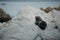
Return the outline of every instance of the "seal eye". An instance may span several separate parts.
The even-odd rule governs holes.
[[[45,30],[47,26],[47,23],[40,18],[39,16],[35,16],[36,21],[35,22],[35,23],[40,29]]]

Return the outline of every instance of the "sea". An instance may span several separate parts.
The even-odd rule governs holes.
[[[0,2],[0,8],[4,9],[7,13],[11,15],[12,17],[16,15],[20,9],[20,8],[24,7],[29,6],[37,8],[41,8],[52,7],[56,7],[60,6],[60,2]]]

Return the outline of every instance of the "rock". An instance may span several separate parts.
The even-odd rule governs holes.
[[[6,3],[2,3],[1,5],[6,5]]]
[[[11,18],[9,14],[5,14],[7,13],[1,8],[0,9],[0,21],[1,23],[6,22],[10,20],[11,20]]]
[[[50,7],[48,7],[43,10],[47,13],[48,13],[54,9]]]
[[[54,9],[50,7],[48,7],[44,9],[43,8],[39,8],[42,10],[47,13],[48,13]]]
[[[39,8],[42,10],[43,10],[43,8]]]
[[[40,18],[39,16],[35,16],[36,22],[34,23],[38,26],[39,26],[40,29],[45,30],[47,26],[47,23]]]
[[[58,7],[57,7],[52,8],[58,11],[60,11],[60,6]]]
[[[41,16],[35,16],[36,21],[41,21],[43,20],[39,17]]]
[[[60,6],[58,7],[52,7],[54,8],[48,7],[44,9],[45,8],[40,8],[40,10],[42,10],[47,13],[50,13],[48,12],[53,11],[53,9],[57,11],[60,11]]]

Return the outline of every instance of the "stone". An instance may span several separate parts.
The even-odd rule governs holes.
[[[5,14],[7,13],[1,8],[0,9],[0,21],[1,23],[6,22],[12,19],[9,14]]]
[[[54,9],[50,7],[47,7],[47,8],[43,10],[47,13],[48,13]]]
[[[35,16],[36,22],[34,23],[38,26],[39,26],[40,29],[45,30],[47,26],[47,23],[40,18],[39,16]]]

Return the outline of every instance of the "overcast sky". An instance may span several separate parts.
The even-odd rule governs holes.
[[[1,1],[10,1],[8,2],[12,1],[15,2],[13,1],[17,2],[15,1],[20,2],[60,2],[60,0],[0,0]]]

